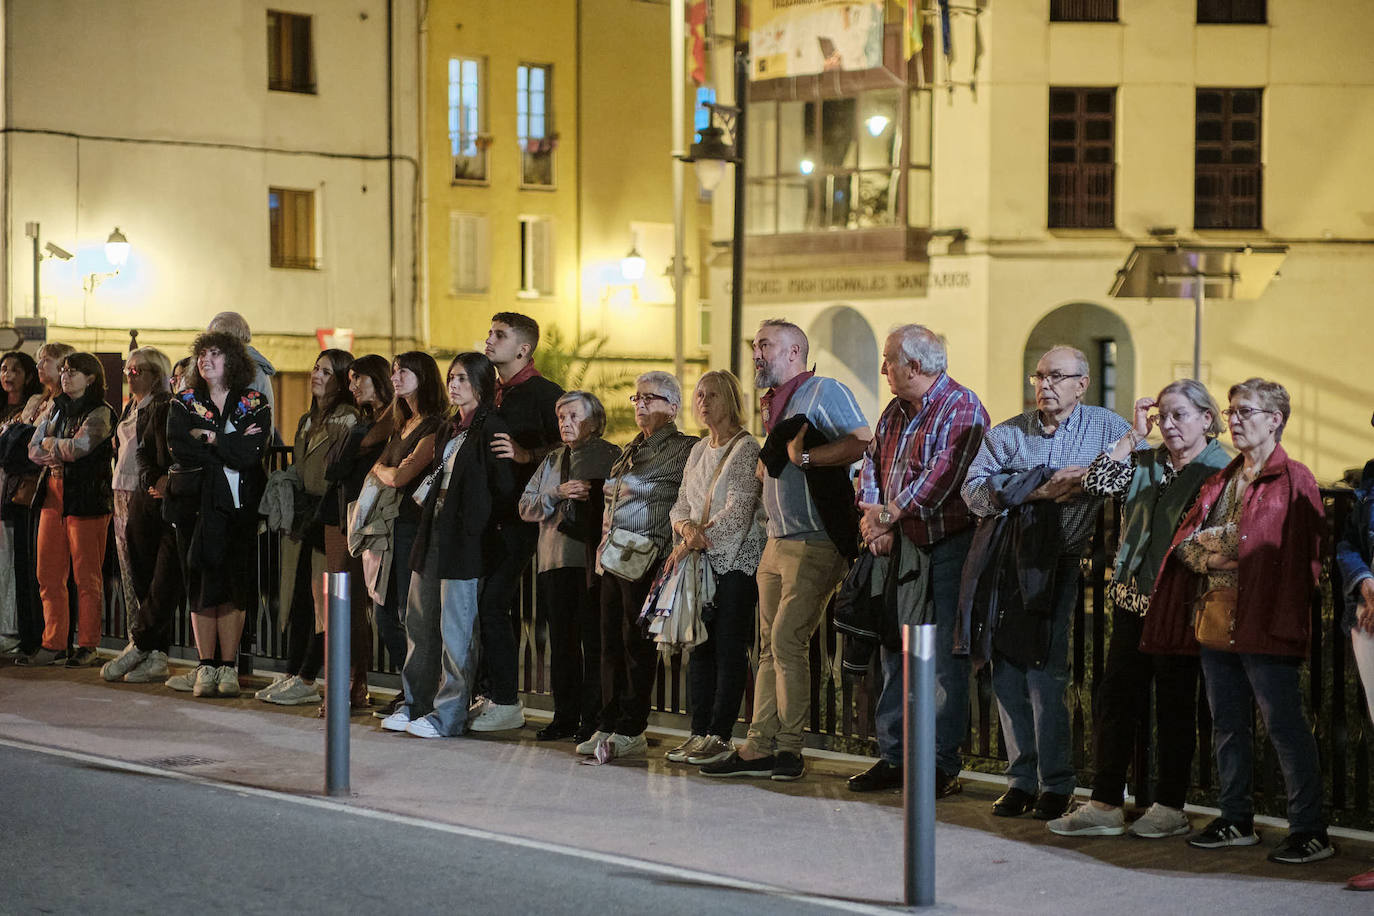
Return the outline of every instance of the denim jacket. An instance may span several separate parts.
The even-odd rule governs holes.
[[[1348,634],[1355,624],[1361,581],[1374,575],[1370,566],[1374,548],[1374,459],[1364,466],[1359,486],[1355,491],[1355,504],[1347,515],[1336,546],[1335,559],[1340,575],[1345,603],[1342,625]]]

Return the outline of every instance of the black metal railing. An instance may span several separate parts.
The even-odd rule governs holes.
[[[1325,539],[1321,588],[1312,601],[1313,637],[1305,688],[1307,707],[1317,735],[1333,825],[1374,827],[1374,811],[1371,807],[1371,726],[1347,639],[1339,626],[1345,602],[1339,574],[1331,560],[1334,537]],[[1118,512],[1109,502],[1101,510],[1096,531],[1082,565],[1081,586],[1071,625],[1071,679],[1067,697],[1072,721],[1072,759],[1084,785],[1090,784],[1093,769],[1092,734],[1094,688],[1101,681],[1111,629],[1110,604],[1106,596],[1118,533]],[[868,755],[875,754],[873,714],[882,678],[876,662],[865,677],[856,679],[841,675],[839,640],[828,608],[825,625],[812,640],[810,658],[812,685],[808,743],[829,749]],[[279,535],[260,534],[260,601],[249,615],[241,667],[279,668],[285,656],[280,599],[277,593]],[[547,629],[537,609],[535,577],[531,574],[522,581],[517,598],[521,690],[530,706],[548,707],[550,687]],[[970,730],[964,746],[967,767],[1000,773],[1006,758],[987,669],[972,677]],[[683,657],[674,656],[661,667],[653,698],[654,722],[684,728],[689,706]],[[1256,732],[1256,805],[1259,812],[1283,817],[1285,800],[1281,775],[1261,723]],[[1191,801],[1215,803],[1210,714],[1200,685],[1196,708],[1198,741]],[[1152,726],[1142,729],[1130,782],[1138,803],[1148,803],[1152,768]],[[121,589],[107,581],[104,631],[108,647],[122,645],[125,631]],[[1324,490],[1329,530],[1338,533],[1352,505],[1350,490]],[[188,615],[183,607],[177,613],[174,654],[194,658]],[[374,637],[376,683],[396,686],[396,670]],[[752,711],[752,681],[738,725],[741,732]],[[277,449],[271,464],[285,463],[290,450]]]

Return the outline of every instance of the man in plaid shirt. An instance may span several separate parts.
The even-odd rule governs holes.
[[[944,339],[923,326],[912,324],[896,328],[886,339],[882,368],[894,397],[881,416],[862,465],[858,498],[862,513],[861,530],[870,551],[879,556],[923,551],[930,561],[931,589],[937,630],[936,798],[961,792],[959,746],[968,728],[970,666],[968,656],[955,656],[952,651],[960,578],[976,520],[959,494],[968,469],[980,447],[990,420],[977,395],[948,376]],[[903,688],[901,654],[883,649],[881,655],[884,681],[875,716],[880,758],[873,767],[849,779],[849,789],[863,793],[902,785]],[[921,597],[899,592],[899,614],[909,614]]]

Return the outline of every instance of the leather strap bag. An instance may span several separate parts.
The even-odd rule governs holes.
[[[644,577],[652,566],[660,550],[652,538],[623,528],[611,527],[599,552],[598,560],[603,570],[628,581],[635,581]],[[624,472],[632,468],[634,451],[627,456],[622,472],[617,477],[617,486],[610,510],[610,519],[613,520],[623,488]]]
[[[1195,610],[1195,637],[1200,645],[1212,649],[1227,650],[1231,648],[1238,598],[1238,588],[1212,588],[1198,599]]]

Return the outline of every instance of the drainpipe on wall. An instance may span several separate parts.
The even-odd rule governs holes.
[[[684,348],[685,288],[686,284],[684,174],[685,164],[680,158],[686,154],[684,130],[685,60],[685,0],[672,0],[670,10],[671,73],[670,88],[672,95],[672,161],[674,238],[673,272],[674,302],[674,371],[681,383],[685,367]]]

